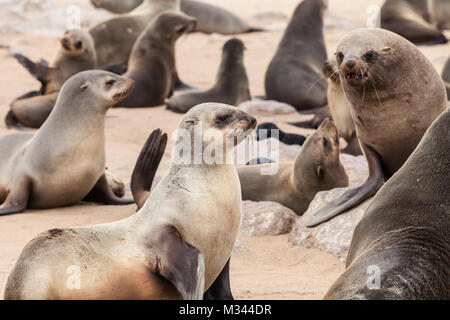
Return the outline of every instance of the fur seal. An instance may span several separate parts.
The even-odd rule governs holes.
[[[91,35],[94,40],[98,59],[98,65],[101,67],[108,65],[127,62],[130,56],[134,44],[140,35],[151,21],[160,13],[164,11],[174,11],[179,12],[180,7],[179,0],[145,0],[143,3],[129,13],[117,16],[96,25],[89,30]]]
[[[433,4],[434,8],[434,17],[433,17],[436,22],[437,26],[441,29],[450,29],[450,2],[447,0],[434,0]]]
[[[355,299],[450,300],[450,159],[448,155],[450,119],[450,109],[448,109],[432,124],[415,150],[401,168],[378,192],[354,232],[346,263],[347,269],[335,282],[325,295],[325,299]],[[379,271],[379,280],[378,287],[368,288],[368,279],[371,265]]]
[[[355,156],[362,155],[362,153],[356,133],[356,129],[354,121],[351,114],[351,107],[350,103],[346,97],[342,87],[338,69],[335,61],[328,61],[323,68],[323,73],[328,79],[328,90],[327,95],[328,105],[330,109],[333,120],[338,130],[340,137],[346,140],[347,144],[346,148],[341,151]]]
[[[363,152],[368,162],[369,170],[369,179],[361,185],[347,190],[340,199],[330,202],[316,212],[306,225],[315,226],[357,205],[377,192],[384,182],[390,178],[403,164],[415,148],[430,125],[447,107],[447,98],[443,82],[433,65],[411,42],[392,32],[381,29],[357,29],[344,36],[337,48],[336,58],[342,85],[347,98],[351,104],[352,117],[356,125],[356,132]]]
[[[327,59],[327,54],[324,42],[323,27],[323,16],[326,5],[325,0],[304,0],[297,7],[294,13],[275,54],[267,70],[265,77],[265,85],[266,99],[281,101],[293,106],[298,110],[312,109],[324,106],[327,102],[327,82],[323,79],[321,70],[324,63]]]
[[[445,84],[447,93],[447,99],[450,100],[450,59],[449,57],[444,67],[442,74],[442,78]]]
[[[267,139],[272,137],[272,130],[278,130],[278,139],[283,143],[289,145],[297,145],[302,146],[307,138],[303,135],[293,134],[287,133],[281,130],[273,123],[263,123],[257,127],[256,132],[257,141]]]
[[[15,54],[14,57],[42,84],[40,91],[30,92],[18,98],[11,103],[11,109],[8,114],[6,119],[6,123],[8,127],[21,125],[26,127],[39,128],[47,118],[53,108],[57,98],[58,93],[65,81],[75,74],[79,72],[96,68],[96,57],[95,46],[92,38],[87,31],[79,29],[66,30],[60,41],[60,47],[53,62],[48,67],[41,62],[37,63],[33,62],[21,54]]]
[[[174,157],[168,173],[152,192],[142,208],[132,216],[116,222],[88,227],[51,230],[39,235],[24,248],[8,279],[4,295],[7,299],[202,299],[205,289],[215,288],[215,280],[226,266],[235,244],[241,221],[241,192],[236,167],[232,164],[181,164]],[[221,149],[225,145],[232,146],[244,139],[256,125],[255,119],[236,108],[227,105],[210,103],[197,106],[189,111],[182,119],[178,128],[177,144],[183,144],[185,138],[191,145],[191,162],[195,154],[192,141],[201,141],[203,149],[211,144],[210,138],[205,139],[200,130],[194,130],[194,125],[200,125],[204,132],[211,129],[217,134],[218,139],[213,142],[214,147]],[[70,290],[67,269],[71,266],[78,267],[81,273],[81,284],[78,290]],[[232,148],[227,148],[226,152],[232,154]]]
[[[302,215],[318,192],[348,186],[349,182],[346,172],[340,161],[339,154],[339,136],[336,127],[330,120],[325,120],[317,131],[306,140],[294,163],[280,163],[278,172],[274,175],[260,175],[260,169],[268,165],[259,165],[243,166],[238,168],[243,200],[260,201],[271,201],[278,202],[294,211],[297,215]]]
[[[191,108],[196,105],[207,102],[215,102],[224,103],[232,105],[238,105],[243,102],[251,99],[247,74],[244,64],[244,54],[245,46],[241,40],[234,38],[227,41],[224,45],[222,51],[222,60],[216,78],[216,83],[212,88],[206,91],[190,92],[173,96],[167,102],[167,107],[173,111],[182,113],[186,112]]]
[[[128,65],[128,70],[123,76],[135,80],[135,88],[132,93],[118,104],[114,107],[147,107],[160,105],[164,103],[165,99],[171,95],[176,82],[175,51],[175,43],[177,39],[190,30],[194,29],[197,21],[193,18],[181,13],[169,12],[163,12],[154,19],[138,38],[133,48]]]
[[[426,4],[421,5],[419,2],[425,2],[427,1],[390,0],[386,0],[381,9],[381,28],[394,32],[416,44],[438,44],[447,43],[448,41],[442,31],[425,19],[429,14],[424,12]]]
[[[7,190],[7,196],[0,207],[0,215],[19,213],[27,208],[38,209],[52,208],[74,204],[87,197],[91,201],[113,204],[128,204],[134,201],[119,198],[113,193],[105,174],[105,137],[104,126],[106,112],[112,105],[126,96],[133,89],[133,81],[104,71],[84,71],[71,77],[62,87],[53,111],[47,120],[35,135],[23,133],[8,135],[0,138],[0,190]]]
[[[143,0],[90,0],[91,4],[96,8],[101,8],[116,14],[128,13],[137,7],[142,4]]]

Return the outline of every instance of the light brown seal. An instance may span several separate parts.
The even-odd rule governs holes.
[[[330,202],[316,212],[314,216],[307,222],[307,226],[315,226],[357,205],[377,192],[384,182],[390,178],[403,164],[415,148],[430,125],[447,107],[447,98],[443,82],[433,65],[411,42],[392,32],[381,29],[356,29],[345,36],[340,42],[337,49],[336,58],[342,85],[347,98],[351,104],[351,113],[356,125],[356,133],[369,167],[369,178],[364,184],[347,190],[340,198]]]
[[[212,88],[206,91],[196,91],[175,95],[167,101],[167,107],[171,110],[177,112],[185,113],[193,107],[199,104],[207,102],[215,102],[233,105],[238,105],[243,102],[251,99],[248,77],[244,64],[244,52],[245,48],[243,42],[237,38],[232,38],[225,43],[222,50],[222,60],[216,78],[216,82]]]
[[[133,50],[128,63],[128,70],[123,76],[135,80],[135,88],[129,96],[114,107],[148,107],[162,105],[167,97],[171,97],[177,76],[175,58],[175,41],[184,34],[195,28],[196,20],[193,18],[181,13],[169,12],[163,12],[154,19],[139,37],[134,45]]]
[[[266,99],[280,101],[293,106],[298,110],[312,109],[325,106],[327,102],[327,83],[322,76],[322,67],[327,59],[327,54],[324,41],[323,28],[323,16],[326,5],[324,0],[305,0],[300,3],[294,13],[275,54],[266,72],[265,79],[265,85]]]
[[[299,215],[304,213],[317,193],[321,191],[342,187],[347,187],[349,182],[346,172],[339,159],[339,137],[338,132],[333,122],[325,120],[317,131],[306,140],[293,163],[280,163],[278,171],[275,175],[261,175],[261,169],[266,168],[271,164],[243,166],[238,168],[243,200],[260,201],[270,201],[277,202],[289,208]]]
[[[53,108],[57,98],[58,93],[65,81],[75,74],[82,71],[95,69],[97,60],[94,43],[92,38],[88,32],[80,29],[73,29],[65,32],[60,41],[60,47],[55,58],[48,67],[41,62],[36,63],[31,61],[21,54],[14,54],[15,57],[42,85],[40,90],[28,93],[18,98],[11,103],[11,109],[6,118],[6,123],[8,127],[15,126],[22,126],[35,128],[39,128],[47,118]]]
[[[168,173],[156,187],[140,210],[130,217],[116,222],[88,227],[51,230],[43,233],[35,238],[25,247],[11,273],[5,291],[4,299],[200,299],[222,271],[232,253],[239,230],[241,218],[241,191],[236,169],[233,164],[179,163],[175,153]],[[205,138],[200,131],[213,130],[219,139],[214,141],[214,147],[233,146],[243,140],[257,124],[251,117],[234,107],[221,104],[203,104],[192,109],[184,116],[178,128],[177,145],[182,143],[187,139],[192,151],[187,153],[191,160],[195,157],[193,141],[200,141],[203,151],[212,142]],[[74,287],[68,267],[79,271],[80,279],[79,288]],[[202,130],[194,130],[194,125],[200,125]],[[227,148],[226,153],[232,154],[232,148]]]
[[[325,295],[325,299],[355,299],[450,300],[450,160],[448,150],[450,143],[450,109],[447,109],[431,126],[416,149],[401,168],[378,192],[354,232],[346,263],[347,269],[335,282]]]
[[[120,199],[113,193],[105,174],[105,114],[112,105],[125,97],[132,89],[134,81],[103,71],[84,71],[70,78],[62,87],[55,106],[48,119],[35,135],[21,133],[0,137],[0,190],[6,190],[7,197],[1,200],[0,215],[19,213],[28,208],[41,209],[72,205],[87,197],[91,201],[113,204],[130,204],[132,200]]]

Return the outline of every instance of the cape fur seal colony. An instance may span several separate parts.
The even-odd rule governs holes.
[[[133,89],[133,81],[104,71],[84,71],[70,78],[62,87],[54,108],[47,120],[35,135],[27,134],[13,134],[0,137],[0,195],[4,195],[0,199],[0,215],[19,213],[28,208],[35,209],[43,209],[71,205],[87,198],[91,201],[113,204],[131,204],[132,200],[118,198],[112,190],[105,173],[105,118],[107,110],[115,103],[124,98]]]
[[[241,221],[241,191],[235,164],[179,163],[175,152],[168,173],[152,192],[142,208],[130,217],[116,222],[88,227],[50,230],[39,235],[26,246],[9,276],[5,292],[5,299],[202,299],[205,290],[211,286],[227,264],[235,244]],[[256,120],[234,107],[221,104],[203,104],[192,109],[184,116],[179,125],[176,145],[185,143],[185,139],[191,146],[190,150],[184,150],[191,159],[195,158],[194,141],[201,141],[202,150],[211,145],[217,150],[223,150],[231,157],[233,146],[245,139],[256,126]],[[82,284],[78,290],[71,290],[68,284],[68,266],[78,266],[81,271]],[[201,131],[205,132],[213,130],[217,139],[205,138]],[[195,125],[200,125],[203,130],[194,130]]]
[[[327,54],[324,42],[323,27],[323,17],[327,2],[323,0],[304,0],[299,4],[294,13],[265,75],[265,85],[266,99],[284,102],[300,110],[312,109],[324,106],[327,102],[327,83],[322,77],[321,69],[327,58]]]
[[[381,29],[357,29],[347,34],[340,42],[337,49],[336,58],[342,85],[347,98],[351,104],[351,113],[356,125],[356,133],[369,167],[369,178],[364,184],[347,190],[340,198],[330,202],[316,212],[314,216],[307,221],[307,226],[314,226],[326,221],[359,204],[376,193],[385,181],[389,179],[403,164],[416,147],[428,127],[447,107],[447,99],[443,81],[429,60],[411,43],[395,33]]]
[[[47,118],[53,108],[57,98],[58,93],[65,81],[75,74],[82,71],[95,69],[97,61],[94,43],[88,32],[80,29],[73,29],[65,32],[60,41],[60,47],[55,58],[48,67],[42,62],[35,63],[24,56],[20,54],[13,55],[30,73],[34,77],[41,82],[41,90],[30,92],[18,98],[11,103],[11,108],[5,120],[8,127],[15,126],[22,126],[35,128],[39,128]]]
[[[450,161],[448,149],[450,142],[449,128],[450,124],[450,109],[447,109],[431,126],[416,149],[401,168],[381,189],[374,198],[354,232],[346,263],[348,268],[335,282],[325,295],[325,299],[403,299],[407,300],[442,299],[450,300]]]
[[[243,42],[238,39],[234,38],[227,41],[224,45],[222,51],[222,60],[216,78],[216,83],[212,88],[206,91],[196,91],[179,94],[172,97],[167,101],[167,107],[171,110],[176,112],[185,113],[191,108],[199,104],[209,102],[216,102],[234,105],[238,105],[243,102],[251,99],[247,74],[244,64],[244,52],[245,48]]]
[[[163,104],[166,98],[171,96],[177,80],[177,76],[175,58],[175,43],[182,35],[195,28],[196,20],[182,13],[168,12],[163,12],[154,19],[138,38],[133,48],[128,65],[128,70],[123,76],[135,80],[135,87],[133,91],[130,95],[114,107],[146,107],[157,106]]]
[[[317,193],[321,191],[348,186],[349,180],[344,168],[339,160],[339,136],[335,126],[331,121],[325,120],[316,132],[308,138],[299,152],[294,163],[280,163],[278,171],[275,175],[261,175],[261,168],[267,168],[268,164],[244,166],[238,168],[243,200],[260,201],[272,201],[277,202],[289,208],[299,215],[304,213]]]

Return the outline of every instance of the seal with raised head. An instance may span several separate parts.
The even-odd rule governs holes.
[[[324,106],[327,102],[327,83],[322,77],[321,69],[327,58],[323,32],[323,15],[327,6],[324,0],[304,0],[297,7],[286,30],[275,54],[266,72],[265,79],[265,85],[266,99],[280,101],[293,106],[298,110],[312,109]]]
[[[369,172],[368,180],[359,186],[346,190],[340,198],[330,202],[316,212],[314,216],[307,222],[307,226],[315,226],[332,218],[359,204],[376,193],[383,184],[387,180],[400,168],[418,144],[428,127],[447,108],[447,98],[443,82],[433,65],[411,42],[392,32],[381,29],[356,29],[345,36],[338,45],[336,56],[342,86],[346,96],[351,104],[351,113],[356,125],[356,132],[363,152],[368,162]]]
[[[381,28],[394,32],[414,43],[419,44],[436,44],[447,43],[448,41],[444,34],[438,28],[425,19],[430,16],[428,10],[425,11],[426,4],[426,0],[413,1],[409,0],[386,0],[381,9]]]
[[[347,269],[335,282],[325,295],[325,299],[357,299],[450,300],[450,158],[448,152],[450,141],[450,109],[447,109],[431,126],[416,149],[401,168],[379,191],[369,206],[354,232],[346,263]],[[379,282],[369,282],[372,273],[374,280],[377,274]]]
[[[224,45],[222,51],[222,60],[216,78],[216,83],[212,88],[206,91],[193,92],[189,92],[182,94],[175,95],[167,101],[167,107],[176,112],[185,113],[193,107],[199,104],[209,102],[215,102],[233,105],[238,105],[245,101],[251,100],[248,77],[244,64],[244,52],[245,48],[243,42],[238,39],[234,38],[227,41]]]
[[[41,82],[41,90],[30,92],[18,98],[11,103],[11,109],[6,118],[6,123],[8,127],[21,125],[26,127],[39,128],[47,118],[54,106],[59,92],[65,81],[75,74],[82,71],[95,69],[97,61],[94,43],[92,38],[88,32],[80,29],[66,30],[60,41],[60,47],[55,58],[48,67],[42,62],[33,62],[21,54],[15,54],[14,56],[30,73],[34,77]]]
[[[262,175],[261,170],[271,164],[244,166],[238,168],[243,200],[260,201],[269,201],[278,202],[294,211],[297,215],[302,215],[318,192],[348,186],[349,182],[347,175],[339,157],[339,136],[336,127],[330,120],[325,120],[316,132],[307,139],[298,154],[294,163],[280,163],[278,172],[273,175]]]
[[[181,13],[169,12],[163,12],[155,18],[139,37],[134,46],[128,65],[128,70],[123,76],[135,80],[135,88],[132,93],[118,104],[114,107],[149,107],[163,104],[166,98],[172,95],[176,80],[175,47],[175,41],[184,34],[195,28],[196,20],[193,18]]]
[[[0,137],[0,187],[7,195],[0,207],[0,215],[19,213],[28,208],[41,209],[72,205],[87,198],[91,201],[113,204],[130,204],[132,200],[118,198],[114,193],[105,174],[105,117],[108,109],[129,94],[133,87],[133,81],[104,71],[84,71],[70,78],[62,87],[54,108],[49,117],[35,135],[21,133]]]
[[[233,146],[245,139],[256,125],[256,120],[235,107],[221,104],[203,104],[191,109],[183,118],[178,128],[176,146],[188,144],[192,147],[188,150],[181,149],[192,162],[183,162],[175,152],[168,173],[152,192],[142,208],[135,214],[123,220],[107,224],[78,228],[50,230],[36,237],[24,248],[9,277],[4,296],[8,299],[202,299],[205,290],[211,287],[228,262],[237,238],[241,221],[241,193],[239,179],[234,164],[208,163],[203,161],[197,164],[193,162],[195,157],[194,144],[200,143],[204,150],[212,146],[214,150],[223,150],[225,145],[230,147],[225,149],[227,156],[232,157]],[[70,266],[80,267],[82,283],[78,290],[71,290],[68,286],[67,271]],[[214,131],[214,142],[201,132]],[[201,126],[201,130],[193,130],[197,126]]]

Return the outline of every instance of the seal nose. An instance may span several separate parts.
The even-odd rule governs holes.
[[[356,61],[352,59],[349,60],[345,62],[347,63],[345,63],[347,67],[347,68],[351,69],[356,65]]]

